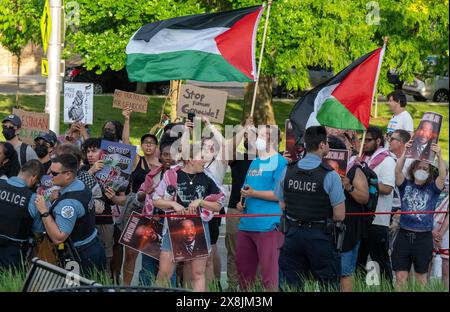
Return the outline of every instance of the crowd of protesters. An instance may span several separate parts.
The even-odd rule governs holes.
[[[24,194],[26,205],[14,218],[10,217],[11,210],[0,205],[0,269],[15,268],[32,255],[44,256],[41,239],[33,248],[26,248],[27,235],[32,232],[42,238],[47,233],[47,244],[60,244],[71,238],[79,253],[83,274],[90,269],[105,270],[118,284],[131,285],[139,252],[119,244],[119,237],[132,213],[157,216],[172,209],[178,214],[201,214],[210,257],[174,263],[168,231],[164,231],[159,261],[142,253],[142,266],[139,272],[139,284],[144,286],[191,287],[196,291],[206,291],[212,287],[221,287],[221,261],[217,246],[221,224],[226,223],[227,281],[229,291],[249,290],[259,278],[265,290],[276,291],[287,285],[303,287],[305,278],[319,281],[319,287],[328,286],[351,292],[355,275],[365,269],[368,260],[377,262],[381,279],[401,290],[413,273],[417,282],[426,285],[434,254],[439,253],[443,260],[443,278],[448,288],[448,214],[377,214],[373,216],[345,216],[345,213],[366,213],[370,197],[368,171],[376,175],[378,194],[374,212],[432,212],[438,209],[448,212],[448,172],[438,144],[431,145],[438,158],[436,164],[405,158],[405,151],[412,144],[413,122],[406,108],[406,97],[397,90],[388,97],[393,115],[384,134],[380,127],[369,126],[362,142],[361,133],[315,126],[306,130],[304,145],[306,152],[298,163],[292,161],[292,154],[278,151],[281,135],[277,127],[260,125],[256,128],[249,117],[230,139],[223,137],[222,133],[204,117],[194,121],[205,126],[202,137],[192,139],[194,123],[190,122],[166,124],[161,137],[146,132],[140,139],[140,155],[136,156],[127,191],[118,192],[102,185],[95,174],[104,167],[101,146],[101,139],[129,144],[131,112],[128,108],[123,111],[124,122],[108,121],[103,125],[100,137],[91,137],[89,127],[79,123],[73,123],[63,137],[51,132],[38,134],[32,146],[20,141],[21,119],[15,115],[6,116],[2,122],[4,142],[0,142],[0,193]],[[330,148],[350,151],[351,156],[346,175],[341,177],[321,162]],[[344,224],[346,228],[340,248],[329,242],[329,235],[323,233],[322,216]],[[49,199],[35,194],[44,176],[50,176],[56,190]],[[319,193],[302,193],[301,182],[309,179],[318,184]],[[241,218],[207,218],[202,215],[220,214],[243,214]],[[228,166],[231,170],[231,186],[229,190],[223,185]],[[175,186],[175,196],[166,196],[169,186]],[[297,190],[290,188],[292,181],[301,183]],[[246,214],[270,214],[270,216],[245,217]],[[21,219],[14,230],[10,223]],[[1,200],[8,200],[8,195],[0,195]],[[307,210],[295,210],[303,205]],[[297,199],[311,199],[306,202]]]

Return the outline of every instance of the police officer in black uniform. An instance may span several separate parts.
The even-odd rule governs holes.
[[[279,263],[281,274],[281,288],[283,285],[303,288],[305,280],[311,276],[318,281],[321,290],[339,290],[340,268],[340,255],[336,247],[335,222],[343,220],[345,215],[345,197],[340,177],[332,168],[322,162],[322,158],[329,152],[326,128],[322,126],[314,126],[306,129],[304,138],[307,155],[298,162],[289,165],[278,183],[275,193],[280,200],[280,205],[284,209],[287,226],[287,231],[285,235],[285,241],[280,253]]]
[[[59,244],[64,243],[64,250],[68,250],[69,260],[73,260],[79,262],[81,269],[84,274],[89,274],[94,269],[101,271],[105,270],[106,266],[106,260],[105,251],[97,235],[97,231],[95,227],[95,211],[91,191],[84,183],[77,179],[78,161],[75,156],[68,154],[63,154],[53,158],[50,170],[53,184],[60,187],[58,199],[48,208],[43,196],[37,196],[36,201],[36,205],[41,215],[47,234],[55,244]]]
[[[0,270],[9,268],[14,269],[19,268],[25,259],[29,246],[30,248],[29,239],[32,237],[31,232],[41,232],[40,216],[34,202],[36,195],[32,190],[40,178],[43,173],[42,166],[38,160],[30,160],[23,165],[18,175],[10,178],[7,180],[0,179]]]

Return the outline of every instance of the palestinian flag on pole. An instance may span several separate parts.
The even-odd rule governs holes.
[[[361,57],[347,67],[329,80],[316,87],[304,95],[295,105],[290,115],[290,118],[297,136],[302,137],[304,130],[310,126],[319,125],[340,129],[365,130],[369,125],[371,107],[385,49],[385,44],[384,46]]]
[[[256,6],[232,11],[207,14],[200,14],[173,18],[144,25],[133,35],[126,48],[127,59],[126,66],[130,80],[144,82],[191,79],[200,81],[219,82],[231,81],[246,82],[255,80],[256,70],[254,52],[258,23],[263,11],[263,6]]]

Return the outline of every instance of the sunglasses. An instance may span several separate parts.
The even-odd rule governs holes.
[[[400,139],[392,137],[390,137],[389,140],[389,142],[391,142],[395,140],[400,142]]]
[[[58,176],[58,175],[63,173],[70,172],[70,170],[64,170],[66,171],[56,172],[54,171],[50,171],[50,175],[54,177]]]

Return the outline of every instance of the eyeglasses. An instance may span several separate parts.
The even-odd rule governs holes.
[[[70,172],[70,170],[65,170],[60,172],[50,171],[50,175],[54,177],[58,176],[58,175],[63,173]]]
[[[394,137],[390,137],[389,140],[389,142],[391,142],[395,140],[400,142],[400,139]]]

